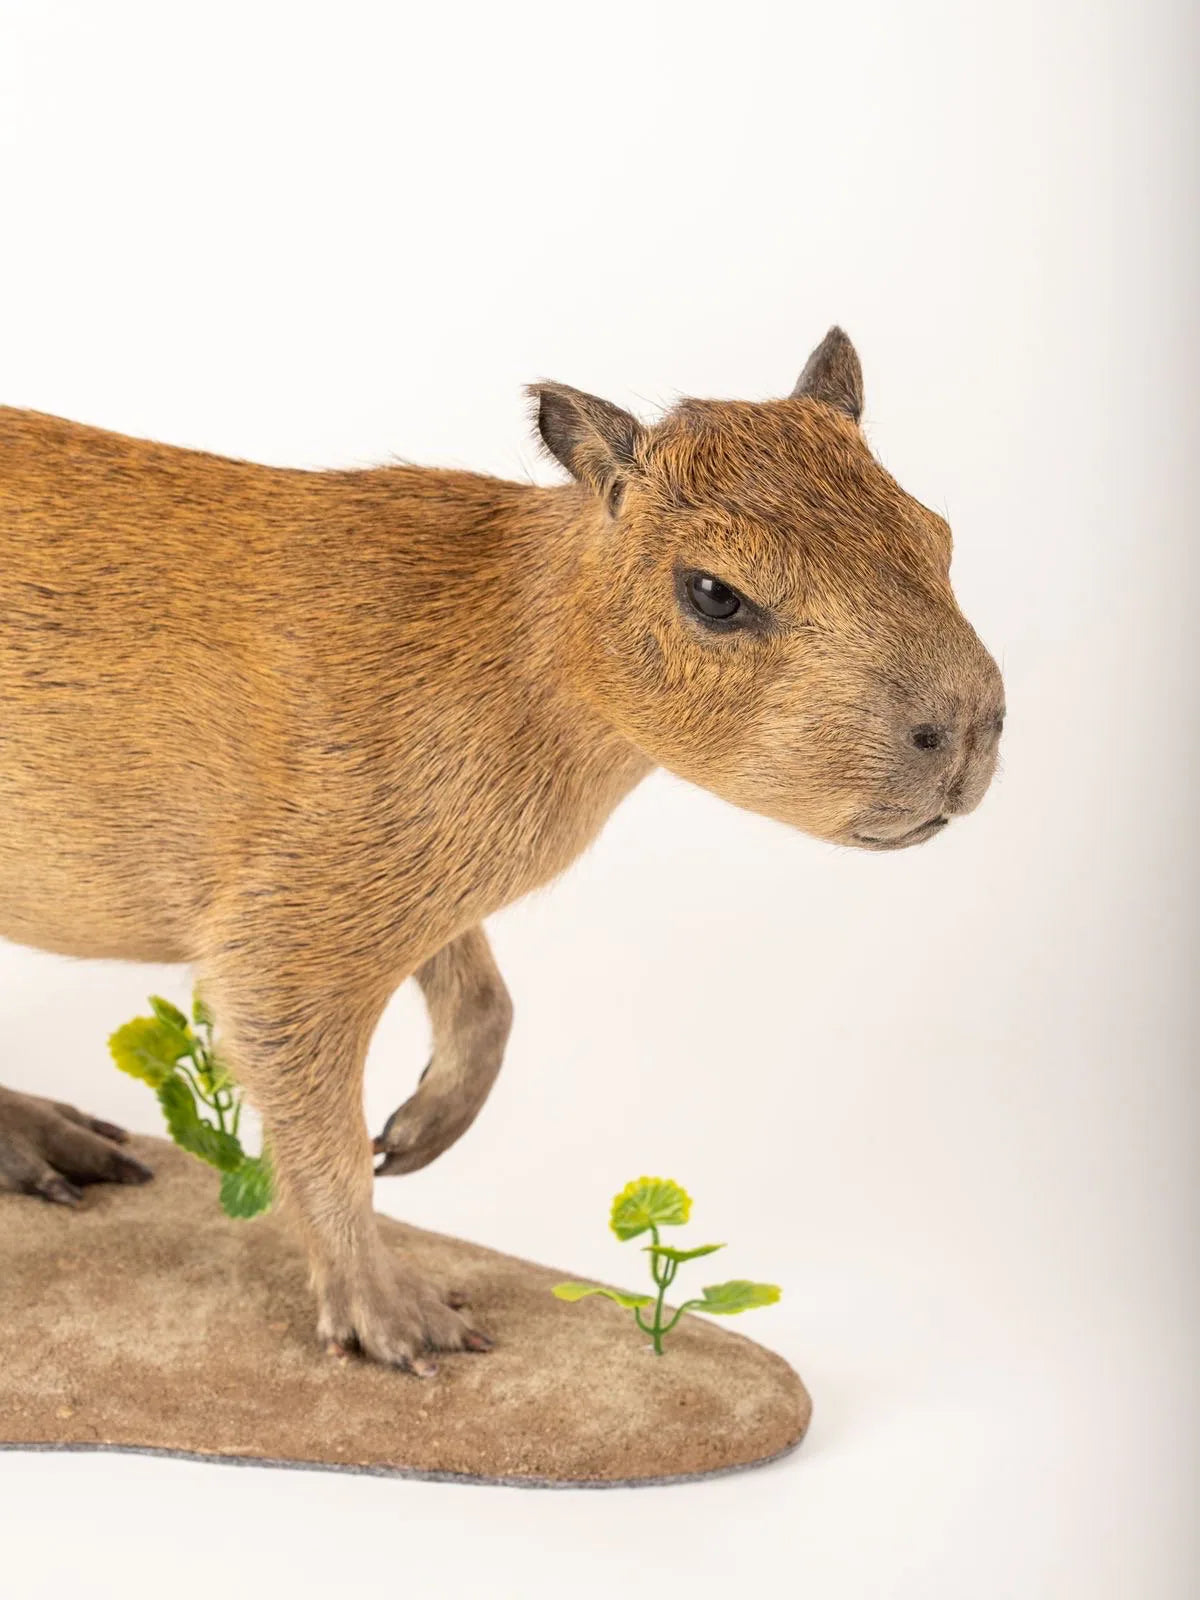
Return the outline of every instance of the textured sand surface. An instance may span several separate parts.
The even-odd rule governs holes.
[[[526,1483],[591,1484],[658,1480],[730,1470],[771,1459],[800,1442],[812,1408],[800,1379],[784,1360],[708,1319],[685,1317],[662,1359],[651,1354],[627,1312],[599,1299],[571,1307],[552,1298],[550,1285],[572,1276],[383,1218],[385,1233],[427,1276],[470,1295],[473,1316],[498,1342],[488,1356],[444,1356],[437,1379],[423,1381],[319,1350],[303,1260],[288,1231],[274,1215],[246,1223],[226,1219],[216,1204],[216,1174],[161,1140],[135,1139],[132,1146],[158,1174],[147,1188],[93,1186],[77,1210],[0,1194],[0,1444],[156,1450],[257,1461]]]

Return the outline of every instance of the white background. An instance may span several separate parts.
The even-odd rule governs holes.
[[[655,776],[565,880],[493,923],[519,1016],[506,1069],[479,1124],[429,1172],[380,1185],[379,1204],[411,1220],[610,1280],[631,1268],[602,1225],[610,1193],[641,1170],[671,1172],[697,1193],[696,1231],[731,1240],[730,1270],[782,1282],[785,1301],[740,1325],[794,1362],[816,1399],[802,1452],[770,1471],[684,1489],[552,1495],[104,1458],[0,1457],[0,1551],[8,1596],[196,1594],[272,1582],[293,1596],[376,1590],[505,1600],[632,1587],[714,1595],[765,1583],[815,1597],[1179,1597],[1196,1593],[1195,1019],[1195,221],[1190,118],[1195,36],[1178,0],[546,5],[67,5],[0,6],[0,340],[3,399],[138,434],[279,463],[338,466],[401,457],[540,478],[519,385],[550,375],[651,414],[679,393],[752,397],[782,394],[831,320],[849,328],[865,362],[869,438],[902,483],[953,520],[959,597],[1007,673],[1004,771],[981,811],[925,848],[887,858],[836,851]],[[183,997],[184,972],[80,965],[6,947],[0,953],[0,1076],[154,1131],[158,1108],[107,1064],[103,1038],[155,988]],[[372,1054],[368,1107],[374,1124],[410,1090],[426,1049],[418,997],[401,992]]]

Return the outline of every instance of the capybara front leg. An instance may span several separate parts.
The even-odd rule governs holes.
[[[273,989],[269,983],[257,989],[243,978],[217,975],[205,985],[233,1072],[261,1114],[279,1197],[303,1227],[317,1300],[319,1337],[334,1352],[355,1349],[378,1361],[430,1377],[437,1370],[432,1351],[486,1350],[491,1344],[381,1239],[372,1207],[372,1155],[362,1107],[363,1063],[380,1006],[356,1006],[342,997]]]

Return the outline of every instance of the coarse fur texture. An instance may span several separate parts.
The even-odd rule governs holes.
[[[532,390],[542,440],[574,480],[550,489],[407,465],[331,473],[274,469],[127,438],[34,413],[0,409],[0,936],[71,955],[195,963],[236,1073],[263,1116],[282,1189],[307,1238],[324,1340],[427,1374],[433,1349],[485,1348],[488,1342],[381,1243],[372,1211],[372,1147],[361,1109],[363,1064],[374,1027],[397,984],[416,974],[434,1021],[434,1056],[417,1092],[376,1141],[384,1171],[409,1171],[431,1160],[471,1124],[499,1070],[512,1010],[480,925],[485,917],[563,871],[631,788],[658,763],[736,803],[839,843],[877,850],[919,842],[980,802],[993,774],[1003,712],[1001,677],[952,596],[947,524],[903,492],[873,457],[860,431],[861,371],[849,339],[835,328],[814,352],[789,398],[760,403],[684,400],[655,426],[561,384]],[[122,1175],[61,1159],[12,1094],[0,1102],[0,1184],[45,1193],[50,1180]],[[716,619],[696,609],[696,576],[714,589],[737,614]]]

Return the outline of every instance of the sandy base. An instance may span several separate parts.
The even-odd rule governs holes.
[[[654,1357],[627,1312],[599,1299],[571,1307],[552,1298],[550,1285],[571,1276],[383,1218],[386,1234],[426,1274],[469,1295],[475,1317],[498,1342],[490,1355],[443,1357],[440,1376],[427,1382],[320,1352],[302,1257],[277,1217],[235,1223],[218,1211],[215,1174],[163,1141],[138,1138],[133,1146],[158,1174],[147,1188],[93,1187],[78,1211],[0,1194],[0,1445],[81,1449],[133,1449],[244,1461],[538,1485],[594,1485],[669,1481],[761,1464],[791,1449],[803,1437],[812,1407],[800,1379],[782,1359],[708,1319],[685,1317],[663,1358]]]

